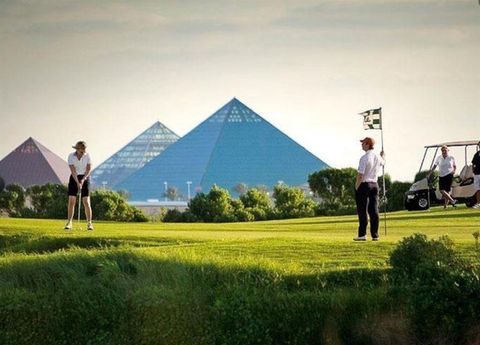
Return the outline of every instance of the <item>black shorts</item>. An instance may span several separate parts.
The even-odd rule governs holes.
[[[68,187],[68,195],[71,196],[77,196],[78,194],[78,187],[72,175],[70,175],[70,177]],[[82,198],[83,197],[88,197],[90,194],[89,187],[90,181],[88,177],[87,180],[83,182],[81,193]],[[77,175],[78,180],[82,182],[84,175]]]
[[[442,177],[439,177],[439,189],[450,193],[453,180],[453,173]]]

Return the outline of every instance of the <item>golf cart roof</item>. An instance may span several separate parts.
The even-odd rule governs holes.
[[[471,140],[469,141],[458,141],[439,143],[441,144],[426,145],[425,148],[436,148],[444,146],[444,145],[449,147],[468,146],[477,146],[475,145],[479,144],[480,140]]]

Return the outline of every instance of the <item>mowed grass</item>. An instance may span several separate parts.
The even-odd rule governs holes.
[[[475,243],[472,233],[480,230],[480,212],[462,207],[448,209],[436,208],[422,212],[396,212],[387,214],[387,236],[385,234],[383,213],[381,217],[381,242],[352,242],[357,230],[357,216],[325,217],[263,222],[211,224],[199,223],[190,224],[156,223],[130,223],[96,222],[94,232],[86,231],[84,222],[82,231],[75,222],[74,230],[68,232],[62,229],[65,221],[28,219],[0,219],[0,263],[32,255],[51,255],[57,252],[65,253],[83,251],[133,250],[148,256],[179,260],[205,262],[221,265],[258,265],[296,274],[359,268],[386,268],[389,253],[402,238],[419,232],[435,238],[446,235],[452,239],[462,256],[469,257],[475,254]]]
[[[460,207],[456,209],[436,208],[426,212],[395,212],[387,215],[387,236],[382,225],[380,242],[352,242],[357,230],[357,216],[329,217],[247,223],[207,224],[122,223],[96,222],[94,231],[79,230],[76,223],[73,231],[63,231],[64,220],[0,219],[0,343],[20,345],[89,344],[93,345],[160,344],[210,345],[219,344],[249,345],[318,344],[420,344],[414,321],[408,317],[406,300],[393,294],[388,265],[389,254],[403,237],[422,232],[435,239],[446,234],[452,239],[459,254],[477,264],[479,256],[472,233],[480,229],[480,211]],[[436,340],[437,329],[432,328],[431,344],[452,343],[448,334],[440,342]]]

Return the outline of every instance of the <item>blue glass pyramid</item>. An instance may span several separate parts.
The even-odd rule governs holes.
[[[104,186],[110,189],[116,189],[117,185],[133,173],[141,168],[147,163],[160,154],[170,145],[178,140],[179,136],[161,123],[156,122],[125,146],[93,170],[92,175],[92,183],[96,186]]]
[[[325,163],[276,128],[235,98],[228,103],[146,165],[119,184],[118,188],[127,190],[131,194],[130,201],[140,201],[150,199],[160,199],[164,197],[165,187],[176,187],[186,199],[189,180],[191,184],[191,196],[200,191],[207,192],[215,184],[227,189],[235,196],[233,188],[241,182],[250,187],[264,185],[271,188],[280,181],[293,186],[297,186],[306,183],[310,173],[329,167]]]

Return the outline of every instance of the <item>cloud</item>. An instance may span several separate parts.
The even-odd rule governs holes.
[[[331,34],[333,40],[346,36],[356,39],[363,34],[373,35],[372,38],[383,36],[387,41],[400,36],[420,40],[427,38],[455,41],[463,41],[479,35],[480,29],[480,7],[471,0],[461,0],[453,2],[426,0],[422,1],[404,0],[391,1],[371,0],[363,1],[347,0],[345,1],[326,1],[314,4],[301,5],[289,12],[287,16],[275,21],[273,25],[291,32],[305,32],[314,33],[322,32]]]
[[[0,5],[0,29],[4,32],[20,32],[34,34],[60,34],[104,30],[117,30],[121,28],[142,28],[163,25],[166,21],[164,16],[154,11],[148,11],[137,6],[130,4],[115,2],[69,1],[45,1],[34,3],[29,3],[22,1],[6,1]]]

